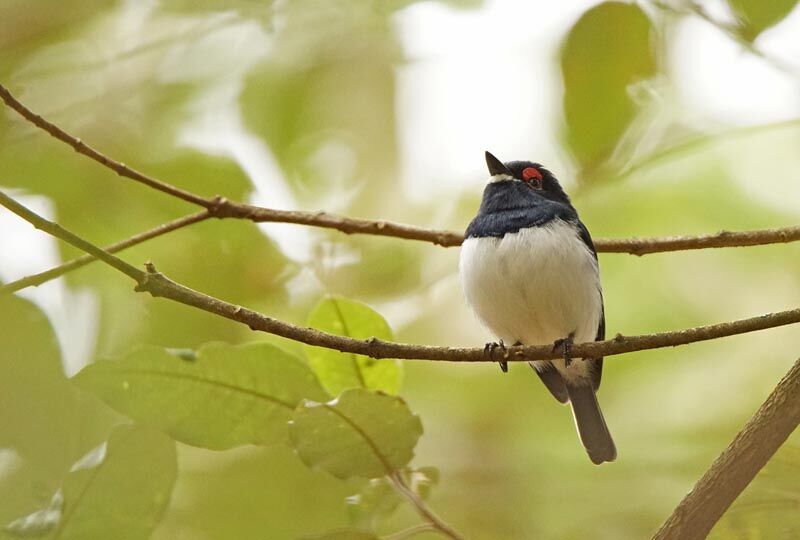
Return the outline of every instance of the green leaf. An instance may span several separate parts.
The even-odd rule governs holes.
[[[336,399],[327,403],[305,402],[295,411],[290,428],[290,438],[301,459],[310,467],[319,467],[342,479],[355,476],[372,478],[389,474],[407,465],[413,457],[413,450],[423,430],[419,418],[411,412],[404,401],[400,398],[379,393],[372,393],[362,389],[352,389],[344,392]]]
[[[4,449],[7,456],[13,456],[10,462],[0,459],[0,524],[6,523],[21,515],[27,514],[42,506],[42,493],[49,494],[54,492],[75,460],[105,439],[115,420],[107,409],[79,392],[70,385],[63,372],[59,347],[49,321],[39,308],[20,297],[0,294],[0,449]]]
[[[637,107],[628,93],[628,86],[656,74],[657,64],[653,44],[653,30],[651,22],[638,5],[625,3],[605,2],[587,11],[571,28],[561,51],[561,66],[564,83],[563,104],[566,122],[566,140],[574,156],[585,170],[597,169],[611,155],[624,132],[637,113]]]
[[[73,378],[75,383],[83,389],[94,394],[118,411],[140,422],[158,427],[176,439],[187,444],[213,449],[225,449],[249,443],[262,445],[283,441],[286,436],[287,424],[295,407],[304,399],[323,400],[328,398],[307,366],[296,357],[270,344],[256,343],[240,346],[216,343],[203,346],[197,353],[197,361],[188,361],[158,347],[142,347],[118,361],[103,361],[90,365]]]
[[[379,540],[378,536],[371,532],[358,529],[346,528],[348,529],[340,529],[319,535],[304,537],[304,540]]]
[[[18,536],[40,534],[49,527],[53,527],[47,538],[54,540],[81,540],[107,538],[113,531],[113,538],[121,540],[147,540],[160,519],[169,501],[177,473],[175,443],[159,432],[140,426],[120,426],[113,431],[107,443],[78,462],[63,483],[62,489],[44,513],[39,512],[10,524],[8,531]]]
[[[728,4],[739,19],[739,31],[743,38],[753,42],[760,33],[784,19],[797,6],[798,0],[728,0]]]
[[[399,391],[402,377],[402,367],[400,361],[388,359],[377,360],[365,356],[340,352],[318,347],[307,346],[305,350],[311,367],[323,385],[331,394],[336,395],[349,388],[358,387],[395,394]],[[365,304],[341,298],[331,297],[325,299],[316,306],[308,318],[307,325],[331,333],[361,339],[374,337],[386,340],[393,340],[391,329],[383,317]]]

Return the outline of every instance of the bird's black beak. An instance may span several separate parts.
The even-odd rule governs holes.
[[[485,154],[486,163],[491,176],[503,174],[513,176],[512,172],[498,159],[493,155],[490,152],[486,151]]]

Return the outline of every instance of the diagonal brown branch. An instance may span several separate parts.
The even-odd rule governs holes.
[[[656,534],[652,540],[700,540],[705,538],[722,515],[800,423],[800,360],[798,360],[756,413],[682,501]]]
[[[106,246],[103,250],[109,253],[115,253],[148,240],[168,233],[183,227],[202,221],[212,216],[205,210],[182,217],[160,225],[116,243]],[[12,293],[30,286],[36,286],[58,277],[68,272],[84,266],[96,260],[94,255],[86,254],[43,272],[37,273],[0,286],[0,293]]]
[[[138,269],[70,232],[60,226],[41,217],[0,192],[0,203],[36,227],[81,249],[121,271],[137,282],[136,290],[148,292],[155,297],[162,297],[212,313],[249,326],[252,330],[266,332],[304,343],[349,353],[361,354],[376,358],[391,358],[461,362],[542,360],[560,358],[561,353],[550,346],[516,346],[505,349],[493,348],[487,352],[482,348],[464,348],[417,345],[384,341],[374,338],[362,340],[327,333],[291,324],[201,293],[171,280],[148,265],[147,273]],[[572,351],[575,358],[590,358],[616,355],[630,352],[681,345],[755,331],[800,322],[800,308],[734,321],[676,331],[627,337],[618,335],[612,340],[574,344]]]
[[[0,204],[30,223],[36,228],[63,240],[105,262],[138,282],[147,278],[146,272],[138,269],[74,234],[56,223],[45,219],[0,191]]]
[[[82,140],[67,133],[57,126],[30,110],[14,97],[4,86],[0,85],[0,98],[10,107],[30,122],[48,133],[55,138],[69,145],[77,152],[84,155],[123,176],[137,181],[155,189],[191,203],[207,208],[213,204],[213,200],[204,198],[163,182],[131,168],[120,162],[114,160],[86,144]]]
[[[464,236],[459,232],[423,228],[381,220],[350,218],[322,212],[288,211],[260,207],[232,201],[221,197],[205,198],[151,177],[105,155],[30,110],[12,95],[4,86],[0,85],[0,97],[7,105],[33,124],[74,149],[120,175],[145,184],[153,188],[207,209],[214,217],[244,219],[256,222],[283,222],[332,229],[348,234],[365,234],[391,237],[428,242],[445,247],[460,246]],[[800,225],[782,228],[735,232],[724,231],[714,234],[695,236],[681,236],[658,238],[596,239],[595,244],[598,252],[623,253],[638,255],[672,251],[760,245],[800,241]]]

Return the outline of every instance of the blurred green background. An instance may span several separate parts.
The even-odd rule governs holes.
[[[0,81],[32,109],[120,161],[193,192],[281,208],[316,210],[462,231],[476,211],[485,177],[482,152],[487,148],[504,160],[529,159],[544,163],[561,179],[594,237],[675,235],[794,225],[800,215],[800,14],[795,1],[668,3],[362,0],[92,1],[0,0]],[[404,362],[400,393],[425,426],[412,465],[438,467],[440,477],[428,500],[437,513],[470,539],[639,539],[652,534],[800,355],[800,334],[794,326],[683,347],[609,357],[599,397],[619,450],[617,463],[592,466],[576,438],[569,408],[558,405],[525,365],[513,365],[505,376],[495,366]],[[48,506],[60,486],[68,502],[61,517],[72,519],[69,495],[85,480],[69,468],[112,434],[107,451],[135,438],[143,448],[108,464],[108,489],[96,502],[127,526],[117,531],[26,529],[24,533],[79,538],[229,539],[291,539],[350,525],[345,498],[364,488],[365,480],[340,480],[323,470],[307,468],[288,445],[243,446],[220,452],[177,443],[148,427],[115,427],[130,421],[67,380],[96,359],[121,357],[142,344],[193,350],[208,342],[268,341],[308,359],[313,352],[197,310],[134,293],[128,278],[98,263],[15,297],[0,297],[0,526]],[[466,310],[457,278],[458,248],[281,225],[213,220],[147,242],[121,254],[134,265],[149,260],[173,279],[211,295],[302,325],[326,294],[362,301],[386,318],[397,341],[478,347],[491,339]],[[600,255],[608,334],[634,335],[735,319],[800,306],[800,244],[635,256]],[[97,244],[110,243],[194,210],[185,204],[115,175],[5,111],[0,116],[0,185],[34,208]],[[713,530],[714,539],[800,538],[800,438],[795,434]],[[0,277],[5,283],[78,255],[76,250],[39,233],[6,212],[0,212]],[[386,535],[419,521],[411,509],[403,506],[376,522],[376,533]],[[150,493],[141,506],[130,506],[130,493]],[[21,534],[12,526],[0,538]]]

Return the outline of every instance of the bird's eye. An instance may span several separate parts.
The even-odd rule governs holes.
[[[542,189],[542,182],[543,178],[541,172],[537,168],[533,167],[528,167],[523,170],[522,173],[523,180],[527,183],[532,187],[536,189]]]

